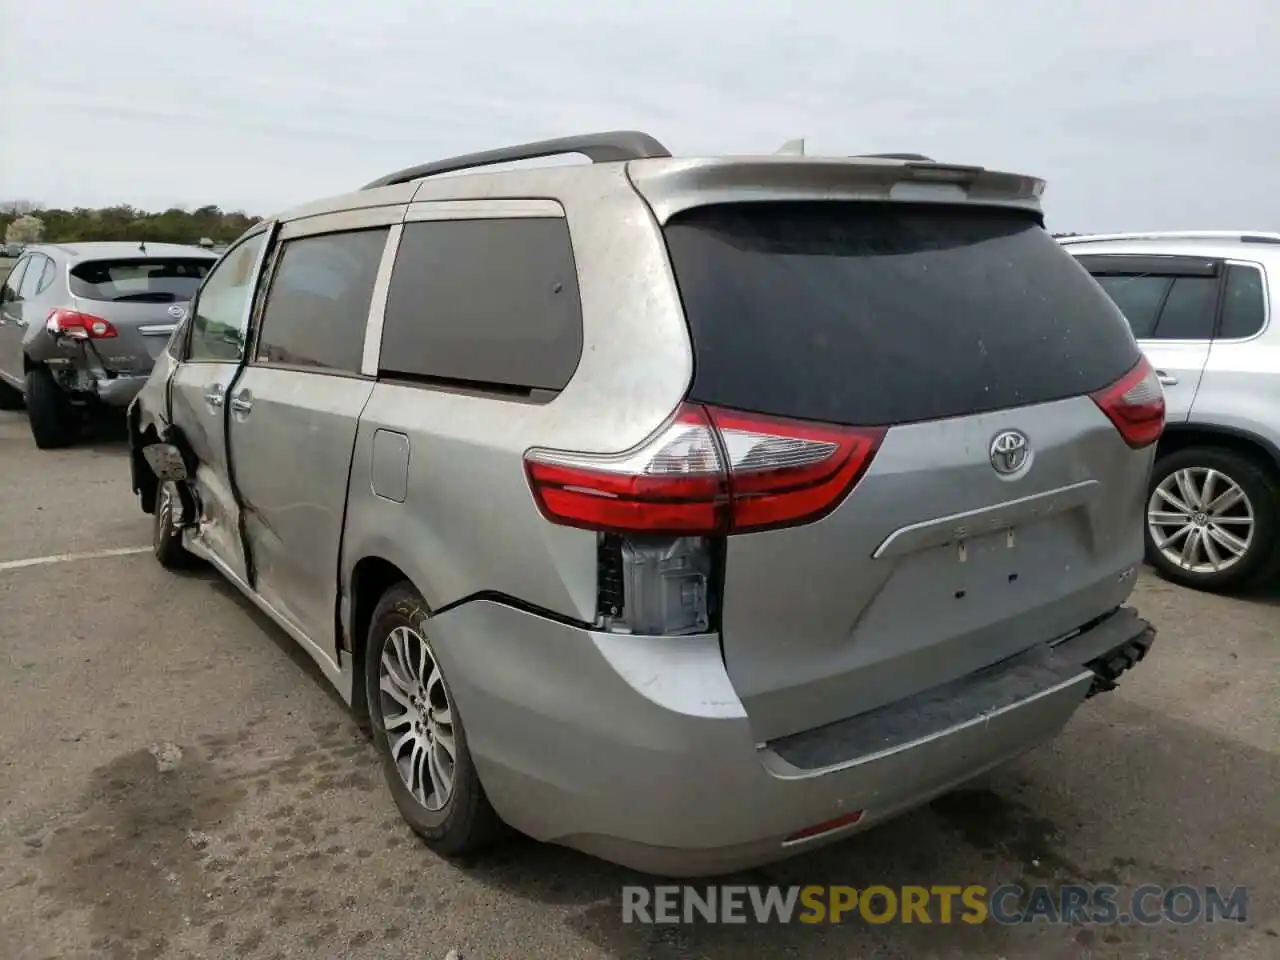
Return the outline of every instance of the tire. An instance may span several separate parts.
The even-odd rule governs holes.
[[[1181,450],[1159,459],[1154,468],[1148,501],[1145,534],[1147,560],[1166,580],[1205,592],[1226,592],[1245,587],[1270,566],[1277,548],[1277,508],[1280,492],[1268,473],[1255,460],[1232,450],[1214,447],[1198,447]],[[1168,555],[1195,538],[1188,563]],[[1203,486],[1211,472],[1217,475],[1207,497],[1212,510],[1203,509]],[[1213,569],[1216,554],[1218,569]]]
[[[23,409],[25,404],[22,392],[6,382],[0,381],[0,411],[15,411]]]
[[[186,569],[192,566],[196,558],[183,546],[181,520],[184,507],[176,485],[171,481],[161,481],[156,494],[156,506],[153,516],[153,553],[163,568],[173,570]]]
[[[432,851],[453,859],[475,853],[501,839],[506,829],[486,797],[467,746],[467,739],[457,705],[430,646],[425,601],[412,585],[404,581],[386,591],[373,614],[365,649],[363,674],[373,740],[382,760],[384,776],[403,818]],[[443,745],[451,733],[454,752],[452,779],[443,802],[438,804],[437,790],[432,785],[427,761],[446,752]],[[405,667],[397,646],[416,660],[424,650],[426,670]],[[387,718],[397,714],[421,721],[421,727],[404,722],[388,732]],[[387,682],[399,692],[395,699],[382,691],[381,680],[388,672],[388,663],[395,672]],[[417,706],[424,703],[419,673],[426,674],[427,715],[419,714]],[[392,755],[392,744],[411,734],[415,737],[401,748],[398,757]],[[415,793],[406,778],[426,785]]]
[[[45,450],[62,448],[72,445],[77,434],[75,413],[63,392],[48,369],[44,367],[34,367],[27,373],[26,388],[26,403],[31,432],[37,447]]]

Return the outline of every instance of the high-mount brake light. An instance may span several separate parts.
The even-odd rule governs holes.
[[[1128,446],[1134,449],[1142,449],[1156,442],[1163,432],[1165,424],[1165,400],[1158,376],[1144,356],[1135,367],[1115,383],[1092,394],[1092,398],[1113,423]]]
[[[46,322],[46,329],[52,334],[79,340],[116,338],[118,334],[116,328],[107,320],[98,316],[64,308],[56,308],[49,313]]]
[[[741,533],[797,525],[819,519],[837,507],[865,472],[883,439],[885,428],[853,428],[796,421],[684,403],[671,423],[634,450],[613,457],[536,449],[525,454],[526,469],[531,489],[541,511],[551,522],[599,531],[659,533],[690,536]]]

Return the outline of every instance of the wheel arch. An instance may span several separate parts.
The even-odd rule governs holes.
[[[385,592],[399,582],[415,582],[399,565],[379,555],[365,555],[352,566],[349,582],[349,616],[339,618],[346,620],[339,635],[346,641],[343,645],[352,662],[353,676],[351,708],[358,722],[363,726],[369,721],[369,706],[362,677],[367,640],[375,609]]]
[[[133,491],[138,495],[143,512],[149,515],[154,515],[159,487],[159,481],[142,454],[142,447],[160,441],[159,432],[154,422],[144,416],[139,404],[135,400],[127,409],[127,422]]]
[[[1280,486],[1280,448],[1265,438],[1246,430],[1216,425],[1190,423],[1169,425],[1160,440],[1157,449],[1157,458],[1162,458],[1180,451],[1201,446],[1217,447],[1232,451],[1249,458],[1265,471],[1272,482]]]

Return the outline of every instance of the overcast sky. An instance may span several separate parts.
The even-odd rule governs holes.
[[[391,169],[453,153],[595,129],[639,128],[658,136],[675,153],[772,152],[788,138],[807,137],[809,153],[907,151],[1046,177],[1049,226],[1055,230],[1190,228],[1280,229],[1280,0],[1045,0],[647,0],[452,0],[113,0],[0,0],[0,197],[67,206],[125,202],[146,208],[212,203],[263,214],[323,195],[347,191]]]

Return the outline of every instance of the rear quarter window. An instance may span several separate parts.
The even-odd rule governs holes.
[[[1266,322],[1266,305],[1263,274],[1257,267],[1232,263],[1228,268],[1221,318],[1219,337],[1223,339],[1241,339],[1254,336],[1262,330]]]
[[[885,425],[960,416],[1081,395],[1113,383],[1139,361],[1138,347],[1119,309],[1030,213],[981,207],[841,202],[763,202],[698,208],[674,218],[664,230],[696,352],[692,399],[756,412],[850,425]]]
[[[559,391],[565,387],[575,372],[582,352],[582,313],[574,259],[566,220],[559,218],[506,218],[405,223],[386,304],[379,370],[383,375],[439,384],[503,389]]]

